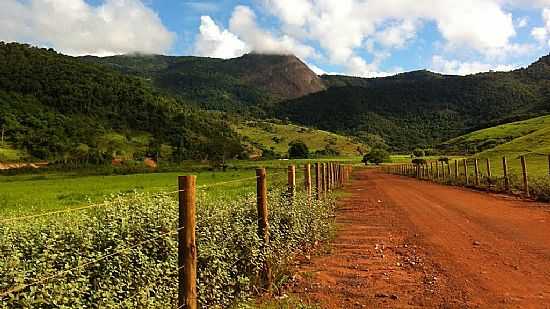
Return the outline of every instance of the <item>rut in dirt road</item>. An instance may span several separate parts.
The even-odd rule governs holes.
[[[346,187],[347,196],[340,201],[337,222],[340,228],[329,255],[314,258],[308,263],[300,266],[298,280],[292,291],[307,301],[320,304],[326,308],[403,308],[426,307],[469,308],[550,308],[550,205],[519,201],[510,198],[425,182],[403,177],[383,174],[374,170],[356,171],[352,184]]]

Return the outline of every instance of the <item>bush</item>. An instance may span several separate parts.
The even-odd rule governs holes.
[[[366,164],[370,163],[377,164],[377,165],[386,161],[389,159],[389,154],[386,150],[382,149],[372,149],[371,151],[364,156],[362,162]]]
[[[413,155],[416,157],[424,157],[425,155],[425,154],[424,150],[420,149],[416,148],[418,149],[416,149],[413,151]]]
[[[175,232],[177,219],[177,202],[173,195],[140,193],[116,196],[108,200],[105,206],[88,212],[0,225],[0,292],[54,275],[60,275],[35,286],[29,287],[0,300],[0,308],[56,307],[103,308],[167,308],[176,306],[177,290],[177,242]],[[266,252],[262,251],[257,231],[256,198],[252,194],[228,201],[216,196],[198,196],[197,207],[198,290],[200,307],[228,307],[254,293],[260,267],[266,259],[274,263],[274,277],[279,280],[284,277],[285,266],[295,252],[309,248],[329,235],[331,228],[332,202],[309,201],[303,193],[298,193],[292,204],[285,198],[285,190],[281,188],[269,192],[271,244]],[[85,264],[105,254],[115,252],[120,253],[89,265]]]
[[[309,150],[306,144],[300,141],[295,141],[291,143],[290,142],[288,152],[290,160],[291,159],[297,159],[308,158],[309,156]]]
[[[531,193],[537,200],[545,202],[550,202],[550,176],[547,176],[543,177],[539,177],[532,179],[530,185],[530,189]]]

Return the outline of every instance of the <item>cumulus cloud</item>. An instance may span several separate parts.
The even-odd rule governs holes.
[[[439,55],[435,55],[432,59],[432,65],[431,70],[438,73],[454,75],[466,75],[473,74],[481,72],[496,71],[509,71],[513,70],[517,68],[517,66],[513,65],[493,64],[483,63],[477,61],[471,62],[463,62],[456,60],[449,60]]]
[[[258,53],[279,54],[294,54],[301,58],[306,59],[315,56],[315,49],[307,45],[301,43],[289,35],[277,36],[264,30],[257,24],[255,14],[248,6],[237,6],[234,11],[230,20],[229,25],[230,31],[236,34],[249,45],[251,50]]]
[[[222,29],[208,16],[201,17],[201,25],[199,31],[199,35],[195,44],[195,54],[202,56],[207,56],[225,58],[237,57],[249,52],[272,54],[293,54],[303,59],[309,59],[317,57],[315,49],[307,45],[288,35],[282,35],[278,36],[264,30],[257,23],[255,14],[248,6],[237,6],[233,12],[229,22],[229,29]]]
[[[542,27],[536,27],[532,29],[531,33],[532,35],[541,45],[550,47],[550,9],[544,9],[542,15],[544,22],[544,26]]]
[[[232,58],[240,56],[249,51],[248,46],[235,35],[227,30],[223,30],[208,16],[203,16],[201,19],[201,24],[199,30],[199,35],[195,45],[195,53],[202,56],[220,58]]]
[[[300,38],[315,41],[320,45],[331,63],[344,65],[350,69],[350,73],[365,72],[372,69],[374,74],[378,67],[375,61],[368,63],[363,59],[359,60],[360,51],[364,49],[370,53],[379,50],[388,51],[405,47],[407,43],[415,39],[418,32],[425,22],[434,22],[444,40],[445,51],[454,51],[471,50],[487,58],[497,57],[502,58],[518,52],[524,53],[530,46],[511,43],[516,33],[512,14],[505,11],[505,6],[521,5],[519,2],[528,2],[530,6],[538,5],[547,0],[460,0],[427,0],[423,1],[407,0],[341,0],[337,1],[325,0],[264,0],[265,8],[282,22],[282,31],[289,35],[294,34]]]
[[[483,62],[500,62],[532,51],[533,45],[515,43],[516,29],[527,26],[527,19],[514,19],[511,13],[507,10],[513,7],[532,8],[544,7],[550,0],[385,0],[262,0],[266,10],[280,22],[277,32],[268,31],[259,26],[254,11],[245,6],[237,6],[232,15],[227,30],[220,28],[220,32],[228,31],[245,44],[248,50],[267,53],[293,53],[305,60],[313,58],[344,68],[347,74],[362,76],[375,76],[393,73],[379,71],[383,60],[395,50],[405,48],[416,39],[418,33],[425,24],[433,23],[442,37],[441,51],[451,54],[475,55],[475,58],[485,60],[480,62],[466,61],[454,66],[456,71],[471,72],[476,68],[482,70],[488,68]],[[546,39],[550,30],[534,30],[533,36]],[[374,58],[368,61],[362,57],[366,53]],[[310,46],[317,46],[317,50]]]
[[[107,0],[99,6],[91,6],[83,0],[31,0],[27,1],[11,0],[1,0],[0,5],[0,40],[9,41],[23,41],[42,46],[48,46],[53,47],[62,52],[73,55],[108,55],[137,52],[148,53],[162,53],[171,47],[175,36],[165,28],[157,14],[138,0]]]

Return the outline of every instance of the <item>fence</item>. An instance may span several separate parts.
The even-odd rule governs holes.
[[[506,156],[502,157],[502,177],[497,176],[493,169],[490,159],[484,159],[482,163],[479,158],[456,160],[453,162],[446,160],[442,160],[412,164],[404,164],[384,166],[383,170],[387,173],[413,177],[423,180],[438,182],[457,185],[462,185],[499,191],[503,191],[509,193],[518,193],[528,197],[532,197],[532,187],[530,183],[527,160],[526,155],[519,156],[519,161],[521,168],[521,182],[519,186],[513,180],[510,170],[508,158]],[[550,175],[550,155],[545,156],[548,160],[548,170],[547,175]],[[543,192],[534,197],[546,199]],[[481,171],[481,165],[485,165],[485,173]],[[469,172],[473,169],[473,173]]]
[[[94,264],[101,260],[106,260],[148,242],[152,242],[159,238],[177,234],[178,250],[177,268],[178,276],[178,308],[197,308],[197,251],[195,230],[196,190],[213,186],[256,179],[256,194],[258,235],[265,247],[270,243],[269,234],[267,184],[268,174],[265,168],[255,170],[257,176],[196,187],[196,176],[178,176],[178,190],[166,193],[178,193],[178,210],[179,216],[176,230],[167,231],[155,237],[122,249],[111,252],[106,252],[97,258],[72,268],[61,271],[25,284],[18,285],[0,293],[0,301],[4,298],[9,297],[26,289],[66,275],[79,268],[83,268]],[[341,187],[349,180],[352,170],[351,166],[331,162],[329,163],[315,163],[313,167],[315,180],[312,179],[312,164],[307,164],[303,167],[304,183],[303,189],[309,200],[315,199],[320,200],[327,198],[327,193]],[[68,212],[72,212],[106,206],[102,203],[40,214],[0,220],[0,223],[4,223],[30,219]],[[287,176],[288,196],[291,200],[295,196],[297,188],[296,181],[296,166],[289,166],[286,172]],[[265,261],[261,273],[261,285],[263,290],[269,291],[272,286],[271,265]]]

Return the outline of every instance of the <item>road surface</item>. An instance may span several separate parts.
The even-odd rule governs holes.
[[[290,291],[307,301],[327,308],[442,308],[550,308],[550,204],[542,204],[460,188],[440,185],[399,176],[387,175],[375,170],[357,170],[352,183],[345,188],[346,196],[340,200],[337,221],[339,230],[329,253],[304,260],[298,267],[298,274]]]

